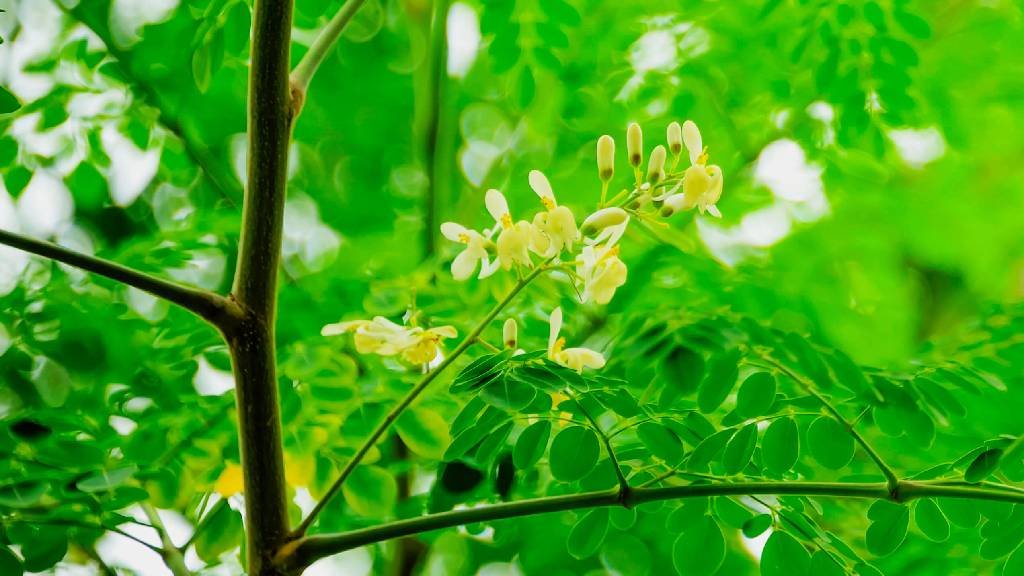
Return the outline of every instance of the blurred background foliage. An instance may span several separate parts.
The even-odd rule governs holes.
[[[439,222],[484,223],[483,190],[502,188],[517,212],[536,202],[525,181],[529,169],[545,170],[561,200],[580,215],[597,204],[594,143],[603,132],[620,137],[629,121],[644,125],[650,147],[673,120],[695,119],[726,177],[721,221],[681,216],[656,238],[637,233],[623,250],[631,279],[608,308],[583,307],[551,283],[513,305],[529,348],[542,348],[548,311],[563,304],[575,339],[606,351],[619,375],[630,377],[628,363],[648,343],[631,340],[645,320],[685,340],[686,329],[726,335],[751,325],[808,338],[823,350],[841,350],[870,373],[913,378],[947,368],[943,386],[968,372],[984,393],[959,397],[964,413],[943,419],[917,446],[873,426],[870,435],[898,469],[911,472],[958,458],[989,439],[1024,433],[1024,349],[1019,342],[1024,292],[1024,115],[1024,26],[1021,3],[1010,0],[738,0],[734,1],[462,0],[438,8],[426,0],[369,0],[315,79],[294,134],[278,332],[286,446],[299,515],[416,375],[394,365],[358,358],[347,345],[318,336],[323,323],[379,314],[397,319],[412,308],[431,324],[455,324],[463,334],[504,288],[502,280],[456,284],[443,272],[454,253],[436,232]],[[244,0],[20,0],[0,14],[0,226],[223,292],[231,286],[244,172],[246,79],[251,2]],[[100,533],[74,523],[120,524],[142,498],[179,513],[185,526],[203,517],[236,455],[227,354],[216,334],[187,314],[133,290],[0,247],[0,454],[0,507],[9,540],[39,569],[53,565],[72,541],[67,562],[88,563]],[[396,557],[414,558],[425,574],[470,574],[488,562],[515,562],[526,572],[666,574],[673,554],[653,511],[639,524],[625,521],[600,555],[576,559],[561,548],[573,523],[541,516],[504,523],[486,539],[452,531],[426,536],[427,551],[392,545],[346,554],[347,569],[386,573]],[[317,526],[324,532],[415,513],[436,497],[452,421],[466,400],[439,391],[421,402]],[[976,556],[976,533],[951,544],[914,539],[876,565],[888,574],[991,572],[998,562]],[[297,61],[340,0],[297,0],[292,61]],[[203,542],[194,562],[232,565],[240,523],[234,508],[218,507],[221,541]],[[830,503],[821,520],[834,530],[864,533],[863,505]],[[497,468],[455,472],[477,492],[430,506],[494,497]],[[730,546],[722,575],[757,570],[742,546]],[[516,495],[537,495],[536,481],[517,477]],[[430,33],[432,21],[448,28],[446,44]],[[661,360],[638,363],[660,375]]]

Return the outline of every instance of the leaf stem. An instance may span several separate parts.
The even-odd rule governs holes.
[[[221,326],[229,319],[240,315],[240,310],[232,300],[209,291],[176,283],[150,275],[120,264],[65,248],[52,243],[32,238],[4,230],[0,230],[0,243],[29,253],[72,266],[138,289],[175,304],[192,312],[215,325]]]
[[[831,416],[839,422],[865,451],[881,472],[886,479],[887,484],[893,492],[897,490],[900,482],[898,477],[890,466],[884,461],[880,455],[855,428],[851,423],[842,416],[829,400],[816,391],[812,383],[774,358],[765,355],[765,360],[800,384],[805,391],[816,399]]]
[[[306,53],[291,73],[292,94],[300,100],[294,104],[300,108],[305,94],[314,75],[340,37],[346,26],[366,0],[347,0],[316,38]],[[295,117],[298,113],[298,108],[295,108]]]
[[[175,576],[191,576],[191,572],[185,564],[183,556],[180,551],[173,543],[161,519],[157,510],[149,502],[142,502],[140,506],[160,538],[162,545],[159,552],[168,567]]]
[[[531,272],[516,283],[507,295],[492,308],[477,325],[443,361],[433,370],[423,376],[420,380],[383,419],[351,458],[314,508],[293,532],[292,537],[297,538],[303,536],[327,504],[337,493],[345,481],[378,440],[389,428],[399,416],[433,381],[473,344],[477,341],[484,330],[513,299],[524,288],[542,273],[548,269],[546,265],[538,265]]]
[[[351,549],[392,539],[472,523],[478,523],[562,511],[621,505],[629,507],[648,502],[712,496],[789,495],[886,500],[901,502],[924,497],[938,497],[1024,503],[1024,495],[982,487],[933,485],[909,481],[900,481],[895,494],[886,483],[790,482],[729,482],[648,488],[633,488],[624,502],[618,489],[545,497],[514,502],[493,504],[427,515],[336,534],[309,536],[291,543],[282,549],[276,560],[277,565],[288,570],[299,570],[322,558]]]
[[[583,415],[600,438],[612,464],[614,469],[619,487],[620,496],[624,499],[628,497],[630,490],[630,486],[621,469],[620,465],[612,447],[609,438],[590,414],[578,396],[570,390],[565,389],[569,396],[573,399]]]

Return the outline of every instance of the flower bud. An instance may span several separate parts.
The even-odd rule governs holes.
[[[512,318],[508,318],[503,325],[503,341],[506,348],[515,350],[518,344],[517,337],[517,322]]]
[[[627,153],[630,164],[634,167],[640,167],[643,157],[643,137],[641,127],[636,123],[632,123],[628,126],[627,133]]]
[[[669,149],[674,156],[680,154],[683,146],[682,133],[682,129],[679,123],[674,121],[667,127],[667,140],[669,147]]]
[[[660,211],[661,216],[668,218],[674,214],[692,207],[687,201],[684,193],[677,193],[669,196],[665,199]]]
[[[608,227],[622,224],[629,218],[628,214],[625,210],[615,207],[610,207],[596,211],[585,219],[581,226],[581,231],[585,236],[590,236]]]
[[[652,151],[648,163],[647,180],[652,186],[664,179],[665,175],[664,169],[666,158],[666,150],[664,146],[658,144]]]
[[[597,142],[597,161],[599,177],[602,181],[607,182],[611,180],[614,174],[614,163],[615,143],[612,137],[608,135],[602,135]]]

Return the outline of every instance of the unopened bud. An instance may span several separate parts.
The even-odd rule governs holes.
[[[518,344],[517,339],[517,322],[512,318],[508,318],[503,325],[503,341],[506,348],[515,350]]]
[[[664,203],[660,211],[661,216],[668,218],[672,216],[674,213],[685,210],[688,206],[683,193],[676,193],[678,194],[673,194],[664,199]]]
[[[667,127],[667,140],[670,152],[674,155],[680,154],[683,146],[682,131],[681,125],[678,122],[674,121]]]
[[[682,134],[684,143],[689,153],[690,159],[692,164],[696,164],[703,151],[703,147],[701,135],[699,130],[695,123],[690,120],[686,120],[682,127]]]
[[[652,151],[648,162],[647,181],[653,186],[662,180],[665,176],[664,168],[666,159],[666,150],[664,146],[658,144]]]
[[[630,164],[634,167],[640,167],[643,157],[643,137],[641,127],[636,123],[632,123],[628,126],[627,133],[627,153]]]
[[[596,211],[585,219],[581,226],[581,231],[584,235],[589,236],[593,235],[602,230],[609,227],[621,224],[629,218],[628,213],[623,209],[616,207],[610,207]]]
[[[597,162],[599,177],[602,181],[607,182],[611,180],[614,174],[614,163],[615,143],[613,138],[608,135],[602,135],[597,142]]]

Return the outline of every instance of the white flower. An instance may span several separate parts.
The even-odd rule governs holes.
[[[582,302],[594,301],[599,304],[607,304],[612,298],[617,288],[623,285],[627,279],[627,267],[618,256],[619,250],[618,245],[607,245],[603,246],[590,245],[583,247],[577,267],[577,274],[583,282]]]
[[[676,212],[697,207],[702,214],[706,212],[720,218],[721,214],[716,205],[721,196],[724,184],[724,178],[721,168],[716,165],[707,165],[708,155],[697,126],[691,121],[687,120],[683,125],[682,130],[683,141],[688,151],[692,165],[685,171],[682,182],[683,193],[675,193],[675,187],[671,194],[664,199],[663,216],[670,216]]]
[[[563,320],[561,307],[556,307],[550,315],[550,321],[548,351],[548,356],[551,360],[578,372],[582,372],[583,368],[599,369],[605,365],[605,359],[602,354],[591,349],[579,347],[566,349],[564,337],[560,339],[559,335]]]
[[[606,248],[615,245],[625,232],[629,222],[629,214],[624,210],[617,207],[610,207],[596,211],[585,219],[580,230],[586,235],[594,235],[594,238],[585,238],[584,243],[593,245],[605,243]]]
[[[497,247],[498,258],[502,268],[508,270],[515,264],[521,264],[528,267],[532,265],[529,255],[529,249],[534,228],[524,220],[513,222],[506,199],[500,191],[491,188],[485,195],[485,204],[488,211],[499,225],[501,230],[496,243]]]
[[[391,356],[400,355],[403,360],[411,364],[425,364],[437,357],[441,339],[457,337],[457,331],[450,325],[427,329],[420,327],[409,327],[400,325],[378,315],[372,320],[357,320],[325,325],[320,332],[324,336],[333,336],[353,332],[356,349],[360,354],[377,354],[381,356]]]
[[[537,214],[533,222],[533,227],[547,236],[548,242],[544,242],[539,240],[532,243],[535,251],[546,258],[560,254],[565,249],[571,251],[578,234],[575,218],[571,211],[566,207],[557,204],[550,182],[542,172],[533,169],[529,174],[529,182],[531,187],[540,198],[547,211]]]
[[[499,264],[495,261],[492,265],[487,248],[493,244],[479,233],[454,222],[444,222],[440,228],[442,233],[447,239],[464,244],[465,248],[452,262],[451,271],[454,278],[461,281],[469,278],[477,268],[478,263],[482,262],[479,278],[485,278],[493,273],[497,268]]]

